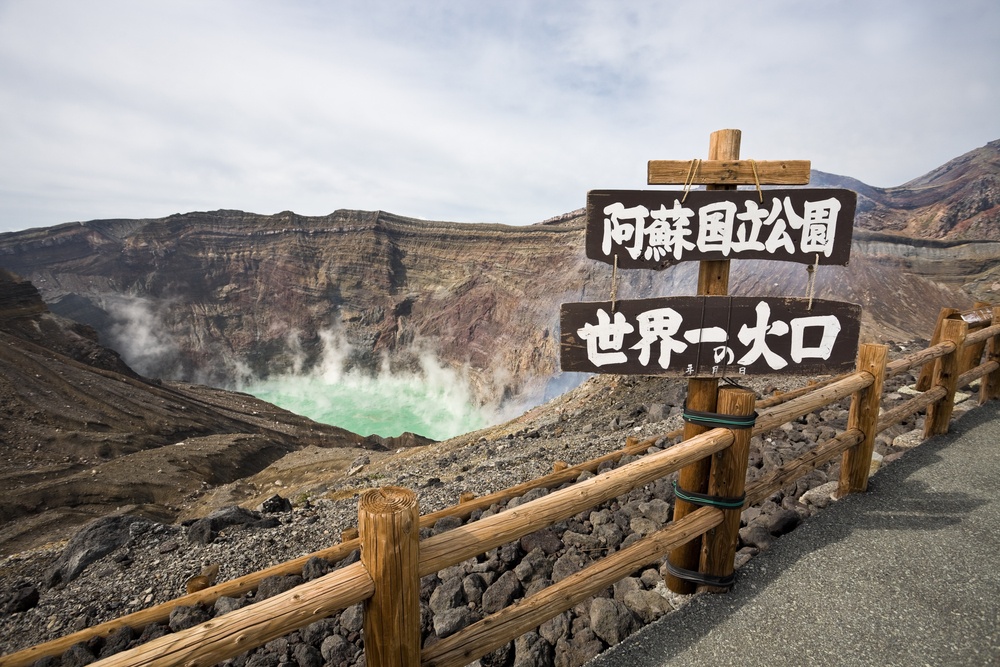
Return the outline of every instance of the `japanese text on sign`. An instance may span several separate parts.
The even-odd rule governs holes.
[[[615,259],[622,268],[659,268],[682,261],[701,259],[763,258],[810,263],[847,264],[857,195],[849,190],[818,190],[769,190],[761,203],[756,192],[710,191],[689,192],[686,198],[680,192],[658,191],[593,191],[588,194],[587,255],[591,258],[610,263]]]
[[[708,375],[803,372],[852,365],[858,338],[860,307],[836,302],[814,300],[812,309],[801,299],[761,299],[726,297],[681,297],[617,302],[614,312],[608,304],[564,304],[562,322],[563,370],[585,370],[621,373]]]

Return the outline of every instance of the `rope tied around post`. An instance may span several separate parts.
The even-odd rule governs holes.
[[[610,297],[612,314],[614,314],[616,310],[616,306],[618,286],[618,255],[614,254],[613,269],[611,284],[611,290]]]
[[[701,159],[691,159],[691,161],[688,172],[683,185],[683,194],[681,200],[683,204],[694,183],[699,168],[701,163]]]
[[[758,413],[755,411],[749,415],[734,415],[703,411],[690,410],[686,405],[682,413],[682,418],[686,421],[699,425],[711,428],[722,427],[733,429],[752,429],[755,425]]]
[[[755,184],[759,197],[761,203],[764,203],[764,198],[758,175],[756,163],[755,159],[750,159],[749,161],[751,165],[754,177]]]
[[[745,491],[740,497],[726,497],[687,491],[681,489],[676,480],[673,483],[673,490],[675,497],[679,498],[694,505],[714,507],[721,509],[742,509],[746,499]]]
[[[678,579],[694,583],[699,585],[710,586],[721,588],[729,588],[733,586],[735,582],[736,576],[735,572],[726,576],[715,576],[688,569],[678,567],[672,564],[668,558],[666,561],[666,567],[669,573]]]
[[[807,283],[807,295],[808,301],[807,310],[811,311],[815,290],[815,278],[819,263],[819,253],[816,253],[814,264],[807,265],[808,280]]]

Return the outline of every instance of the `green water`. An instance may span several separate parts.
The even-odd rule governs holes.
[[[376,378],[354,375],[347,375],[328,380],[321,376],[286,376],[246,386],[244,391],[285,409],[310,418],[318,422],[335,425],[361,435],[376,434],[385,437],[394,437],[408,431],[436,440],[442,440],[490,425],[488,412],[472,405],[461,383],[448,378],[443,381],[428,381],[424,378],[384,376]]]

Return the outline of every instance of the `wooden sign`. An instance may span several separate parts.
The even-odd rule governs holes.
[[[695,260],[766,259],[813,264],[846,265],[849,260],[857,194],[847,189],[774,189],[763,191],[763,203],[756,190],[731,191],[697,190],[687,192],[662,190],[592,190],[587,195],[586,253],[589,258],[611,264],[617,259],[618,268],[662,269],[679,262]]]
[[[854,367],[860,329],[861,307],[855,304],[814,299],[799,298],[767,298],[716,296],[693,296],[617,301],[613,310],[610,302],[570,303],[561,306],[561,370],[601,373],[714,377],[748,375],[839,373]]]

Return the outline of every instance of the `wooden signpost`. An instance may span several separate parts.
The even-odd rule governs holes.
[[[741,131],[723,130],[711,134],[708,160],[649,161],[649,185],[684,185],[684,191],[591,191],[588,195],[587,256],[620,268],[662,269],[681,261],[700,260],[697,296],[596,303],[563,304],[561,315],[561,368],[621,374],[673,374],[689,377],[685,413],[703,415],[716,413],[719,377],[760,373],[833,373],[848,368],[856,354],[860,321],[860,306],[812,299],[728,297],[730,259],[739,258],[847,265],[857,196],[848,190],[762,190],[760,185],[805,185],[809,183],[810,162],[739,160]],[[694,540],[670,552],[667,585],[674,593],[694,593],[696,577],[685,576],[704,565],[733,559],[736,535],[730,530],[720,537],[706,535],[704,554],[701,540]],[[721,497],[742,487],[742,480],[719,486],[718,480],[732,476],[706,458],[680,470],[673,517],[676,522],[698,507],[682,497],[693,499],[710,491]],[[686,420],[683,437],[687,440],[712,428],[703,420]],[[736,461],[727,462],[725,470],[746,469],[745,446]],[[739,400],[740,415],[752,411],[752,394],[749,403]],[[736,191],[737,185],[756,185],[754,190]],[[691,191],[692,185],[706,185],[706,190]]]

